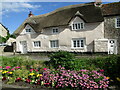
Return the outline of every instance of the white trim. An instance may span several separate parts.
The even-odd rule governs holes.
[[[59,48],[59,40],[50,40],[49,42],[50,44],[49,43],[50,48]],[[51,41],[58,41],[58,47],[51,47]],[[55,46],[56,46],[56,45],[55,44]]]
[[[115,44],[114,49],[115,47],[115,52],[112,54],[117,54],[118,53],[117,46],[117,40],[115,39],[109,39],[108,42],[108,54],[110,54],[109,51],[110,45],[109,41],[113,40]]]
[[[53,27],[52,30],[52,34],[58,34],[59,32],[59,28],[57,27]],[[57,29],[58,32],[53,32],[54,29]]]
[[[32,42],[33,44],[33,48],[40,48],[41,46],[41,42],[42,41],[34,41]],[[39,44],[40,44],[39,46],[35,46],[35,42],[40,42]]]
[[[120,28],[120,26],[118,27],[117,24],[117,19],[120,19],[120,17],[116,17],[115,20],[115,28],[119,28]]]
[[[72,38],[72,40],[71,40],[71,47],[72,49],[84,49],[85,48],[85,42],[87,42],[85,41],[86,39],[85,38]],[[80,41],[83,40],[83,47],[74,47],[74,43],[73,43],[73,40],[78,40]],[[82,46],[80,45],[80,46]],[[80,43],[81,44],[81,43]]]
[[[84,27],[85,23],[83,22],[72,22],[71,26],[72,28],[72,30],[76,30],[77,32],[77,30],[81,30],[85,29],[85,25]],[[77,28],[79,29],[76,29],[75,23],[76,25],[77,23]],[[83,28],[81,28],[81,24],[83,24]],[[78,26],[79,23],[80,26]],[[73,26],[74,24],[74,28]],[[79,27],[80,28],[78,28],[78,27]]]

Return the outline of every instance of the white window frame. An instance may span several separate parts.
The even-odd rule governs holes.
[[[116,28],[120,28],[120,17],[117,17],[115,18],[115,26]],[[118,22],[119,22],[119,23]],[[119,24],[119,25],[118,24]]]
[[[83,49],[85,46],[85,38],[73,38],[71,42],[72,44],[72,48],[79,48]]]
[[[73,22],[71,26],[72,26],[72,30],[80,30],[84,29],[84,22]]]
[[[41,46],[41,42],[39,41],[33,41],[33,47],[36,48],[40,48]]]
[[[27,29],[29,28],[25,29],[26,31],[26,33],[30,33],[31,32],[31,28]]]
[[[52,33],[55,34],[59,33],[59,30],[57,26],[56,28],[52,28]]]
[[[59,40],[50,40],[50,48],[59,48]]]

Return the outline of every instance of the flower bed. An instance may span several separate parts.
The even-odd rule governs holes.
[[[60,67],[59,68],[55,70],[54,69],[50,70],[52,69],[43,68],[43,71],[42,71],[38,69],[31,68],[30,70],[24,69],[23,68],[18,66],[16,67],[7,66],[3,68],[4,67],[0,66],[2,74],[2,80],[7,82],[8,84],[15,83],[23,82],[25,86],[26,85],[29,85],[27,84],[34,86],[50,88],[77,88],[81,89],[90,88],[108,88],[109,82],[109,78],[103,75],[103,70],[102,70],[98,72],[93,70],[94,71],[84,70],[86,69],[77,71],[71,70],[67,70],[63,67],[58,66]]]

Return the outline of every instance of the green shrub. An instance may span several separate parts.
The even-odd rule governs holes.
[[[67,69],[74,69],[74,62],[75,58],[74,54],[70,53],[66,51],[60,51],[55,53],[54,53],[49,56],[50,58],[49,64],[53,66],[55,68],[57,68],[59,66],[65,67]]]
[[[94,66],[97,68],[104,69],[104,71],[105,75],[110,77],[115,80],[116,77],[120,77],[120,71],[119,73],[120,67],[120,55],[107,55],[109,56],[101,57],[97,57],[93,59],[91,59],[87,62],[90,64],[96,65]]]
[[[85,58],[81,57],[83,58],[79,58],[74,61],[74,66],[75,70],[87,69],[90,70],[97,70],[96,66],[92,63],[91,62],[90,64],[91,60],[90,58]]]

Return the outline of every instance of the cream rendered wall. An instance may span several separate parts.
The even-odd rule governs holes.
[[[5,37],[7,36],[7,32],[8,32],[0,23],[0,36]]]
[[[49,51],[64,50],[70,51],[73,52],[71,51],[82,52],[89,52],[94,51],[94,45],[93,41],[96,39],[103,39],[104,37],[104,23],[102,22],[98,22],[94,23],[85,23],[85,28],[82,30],[76,30],[78,31],[72,30],[70,26],[61,26],[58,27],[59,31],[59,33],[55,34],[52,33],[52,29],[53,27],[48,28],[44,29],[42,34],[37,33],[22,35],[18,36],[16,41],[17,43],[22,40],[23,41],[27,41],[28,47],[28,51],[31,52]],[[84,38],[86,39],[85,43],[85,47],[82,49],[78,48],[76,49],[71,46],[72,45],[71,41],[72,43],[72,38]],[[59,48],[51,48],[50,45],[50,40],[59,40]],[[41,47],[39,48],[34,48],[33,45],[33,41],[41,41]],[[83,20],[78,17],[77,17],[69,24],[71,25],[72,22],[77,22],[81,21],[84,22]],[[19,51],[19,47],[18,46],[17,51]]]

